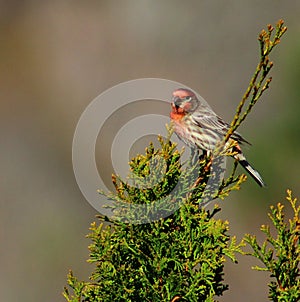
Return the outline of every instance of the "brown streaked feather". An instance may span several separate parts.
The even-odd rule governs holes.
[[[195,123],[199,128],[212,130],[219,134],[221,136],[225,136],[229,129],[230,129],[230,125],[226,123],[223,119],[213,113],[213,114],[208,112],[205,116],[202,113],[201,116],[198,112],[194,112],[191,116],[191,117]],[[231,135],[231,138],[237,141],[242,144],[242,143],[246,143],[250,145],[251,145],[248,141],[243,138],[239,133],[235,132]]]

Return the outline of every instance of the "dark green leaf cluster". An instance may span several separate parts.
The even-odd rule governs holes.
[[[192,203],[201,205],[204,190],[211,191],[209,200],[217,198],[223,198],[227,196],[230,191],[239,189],[242,182],[246,179],[244,175],[235,176],[235,165],[230,177],[226,180],[222,179],[218,180],[216,188],[206,189],[207,183],[212,174],[211,167],[212,159],[204,156],[200,161],[198,151],[183,163],[181,163],[181,155],[183,154],[176,149],[176,144],[172,143],[169,139],[159,136],[158,139],[161,148],[155,149],[151,142],[144,155],[138,155],[129,162],[130,170],[130,175],[129,179],[121,179],[119,176],[113,175],[112,180],[116,190],[116,194],[100,192],[114,202],[111,208],[114,215],[114,219],[124,222],[133,222],[136,224],[147,223],[170,215],[180,208],[180,206],[188,200]],[[222,160],[219,165],[217,161],[223,157],[219,156],[214,158],[214,173],[218,174],[218,167],[221,166]],[[168,128],[170,137],[172,130]]]
[[[277,207],[271,206],[271,212],[269,216],[276,231],[276,236],[271,234],[270,226],[264,224],[261,228],[261,231],[266,234],[266,239],[261,246],[259,245],[255,236],[249,235],[245,235],[245,240],[251,247],[254,251],[249,254],[259,259],[264,265],[264,267],[254,267],[254,269],[266,271],[270,272],[271,276],[276,280],[269,283],[269,297],[271,301],[278,301],[295,302],[300,301],[300,247],[299,243],[300,229],[300,207],[297,203],[297,199],[293,199],[289,189],[287,198],[293,210],[294,214],[293,218],[285,222],[284,207],[280,202]]]
[[[221,295],[227,287],[223,282],[223,267],[226,255],[235,260],[234,254],[241,248],[227,235],[228,227],[226,222],[211,218],[218,210],[216,209],[212,214],[189,205],[181,207],[174,215],[165,219],[161,219],[150,224],[132,225],[118,223],[113,226],[93,223],[89,237],[93,243],[89,246],[91,254],[89,261],[96,264],[96,269],[91,278],[91,282],[78,282],[70,273],[69,278],[69,284],[74,290],[73,296],[65,295],[69,301],[170,301],[177,296],[183,301],[214,301],[212,297]]]

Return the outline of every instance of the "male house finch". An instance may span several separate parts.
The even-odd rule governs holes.
[[[172,108],[170,117],[174,125],[174,130],[178,137],[186,144],[191,147],[195,147],[209,153],[215,150],[222,141],[230,127],[223,119],[216,115],[216,113],[205,103],[200,101],[197,97],[191,90],[183,88],[173,91]],[[229,143],[235,141],[236,143],[231,151],[236,155],[232,155],[247,171],[261,187],[265,186],[261,176],[247,161],[241,150],[240,145],[243,143],[248,143],[239,133],[234,132],[229,139]]]

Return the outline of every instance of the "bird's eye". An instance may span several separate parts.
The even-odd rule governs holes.
[[[192,97],[190,96],[186,96],[185,99],[187,101],[191,101],[192,99]]]

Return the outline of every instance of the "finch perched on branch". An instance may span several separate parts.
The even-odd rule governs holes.
[[[172,108],[170,117],[174,125],[174,130],[178,137],[187,145],[193,148],[197,148],[209,153],[213,152],[221,143],[230,127],[227,123],[214,112],[207,103],[198,99],[194,92],[188,89],[181,88],[173,91]],[[231,151],[234,157],[246,170],[261,187],[266,186],[260,175],[248,162],[245,157],[240,146],[244,143],[249,143],[239,134],[235,132],[231,135],[227,144],[234,143]]]

